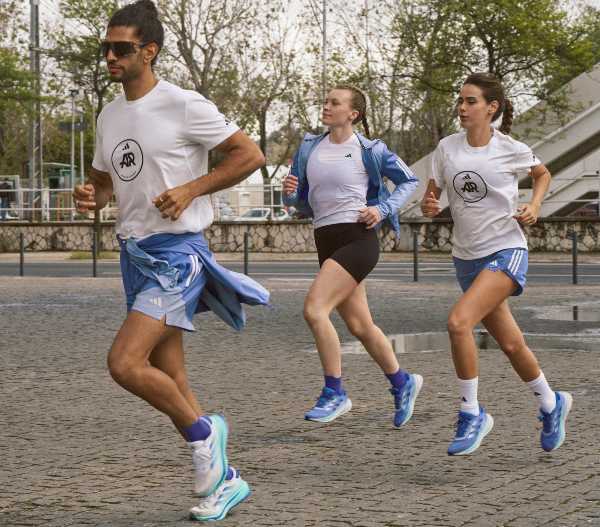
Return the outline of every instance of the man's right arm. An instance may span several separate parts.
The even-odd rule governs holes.
[[[113,186],[112,179],[109,173],[97,170],[91,166],[88,177],[88,181],[95,187],[96,203],[96,209],[98,210],[104,208],[110,200],[113,194]]]
[[[109,173],[97,170],[91,166],[88,176],[88,179],[84,185],[76,185],[74,189],[73,195],[76,202],[75,205],[78,212],[87,212],[91,210],[99,210],[105,207],[108,203],[113,193],[113,187],[112,180]]]

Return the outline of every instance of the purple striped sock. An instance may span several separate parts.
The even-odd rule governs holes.
[[[400,368],[396,373],[392,374],[386,374],[386,376],[394,388],[401,388],[407,382],[409,378],[409,374],[405,371]]]
[[[207,439],[211,432],[211,422],[210,418],[206,416],[202,416],[193,424],[188,427],[183,428],[183,432],[188,442],[193,442]]]
[[[328,375],[324,376],[325,382],[325,386],[333,390],[337,393],[340,394],[343,392],[342,387],[342,377],[326,376]]]

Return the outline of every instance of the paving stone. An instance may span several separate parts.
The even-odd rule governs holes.
[[[231,427],[229,457],[254,489],[252,497],[221,524],[225,526],[463,526],[600,526],[600,463],[597,434],[600,424],[600,348],[585,353],[568,349],[541,350],[536,354],[552,386],[571,391],[575,397],[565,445],[552,454],[541,452],[535,402],[498,349],[481,351],[480,398],[495,419],[495,427],[475,455],[452,459],[445,454],[456,420],[455,377],[449,352],[399,354],[402,367],[422,374],[426,380],[412,421],[400,431],[392,427],[393,404],[383,376],[365,352],[343,355],[345,385],[355,405],[351,412],[327,426],[303,421],[303,414],[314,402],[322,382],[318,357],[300,311],[309,282],[265,281],[272,291],[274,309],[249,308],[247,330],[236,334],[209,313],[196,318],[198,332],[185,335],[187,365],[192,385],[206,409],[225,412]],[[0,278],[0,329],[3,340],[0,355],[0,385],[1,415],[0,526],[190,526],[186,511],[196,502],[192,494],[189,453],[167,418],[114,384],[106,368],[106,353],[124,315],[121,281],[115,279]],[[373,318],[387,334],[444,331],[447,313],[459,293],[455,286],[370,281],[368,290]],[[531,286],[524,296],[511,300],[516,319],[528,333],[570,334],[586,332],[600,334],[597,323],[544,320],[535,316],[541,309],[599,298],[600,286]],[[337,316],[333,318],[344,344],[353,340]]]

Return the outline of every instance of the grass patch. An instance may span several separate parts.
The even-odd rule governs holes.
[[[75,251],[70,254],[70,259],[75,260],[92,260],[92,251]],[[101,251],[98,256],[99,259],[119,259],[119,253],[111,251]]]

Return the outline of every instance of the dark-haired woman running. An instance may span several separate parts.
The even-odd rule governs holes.
[[[456,434],[448,450],[449,455],[461,455],[473,453],[493,427],[493,419],[478,402],[478,354],[473,334],[474,328],[480,321],[496,340],[518,374],[538,400],[543,427],[540,446],[547,451],[556,450],[565,439],[565,422],[573,400],[568,392],[554,392],[549,385],[510,310],[507,299],[512,295],[520,295],[525,285],[528,262],[527,243],[519,222],[530,226],[537,221],[542,199],[548,188],[551,177],[545,166],[538,160],[529,147],[509,136],[513,111],[499,80],[489,73],[475,73],[466,78],[456,104],[463,131],[442,139],[433,155],[432,174],[422,204],[423,215],[433,217],[440,213],[439,196],[446,189],[454,223],[453,242],[453,256],[458,281],[464,293],[451,310],[448,320],[448,328],[461,399]],[[533,193],[530,203],[518,208],[518,178],[528,172],[533,180]],[[501,127],[495,130],[490,124],[502,115]]]

